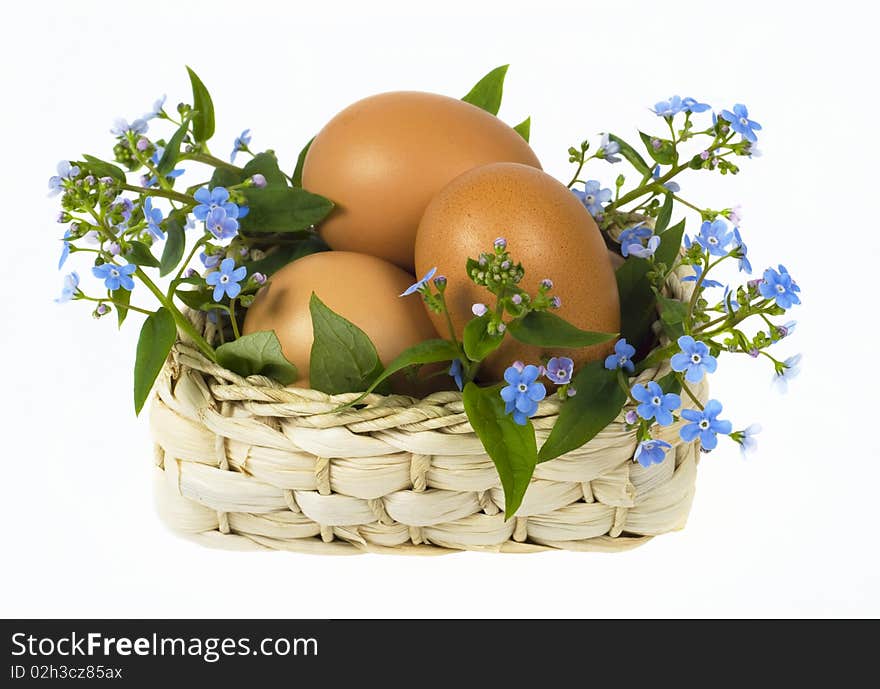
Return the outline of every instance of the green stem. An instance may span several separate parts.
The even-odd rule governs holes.
[[[168,298],[171,299],[173,294],[177,287],[187,266],[192,260],[197,250],[206,243],[207,237],[203,235],[195,244],[189,254],[180,266],[179,270],[172,281],[167,294]]]
[[[673,199],[686,206],[698,212],[703,216],[703,209],[700,208],[678,196],[671,192],[667,192],[672,195]]]
[[[98,298],[90,297],[80,292],[76,299],[79,300],[84,300],[101,303],[109,303],[121,308],[127,309],[147,315],[152,315],[151,311],[128,304],[121,303],[109,298]]]
[[[241,337],[238,326],[236,316],[235,310],[235,306],[236,298],[231,298],[229,306],[229,314],[233,332],[235,339],[239,339]]]
[[[682,373],[677,373],[676,376],[680,383],[682,388],[694,403],[701,411],[704,410],[704,406],[691,390],[687,384]]]
[[[579,181],[578,178],[586,162],[587,162],[596,156],[592,155],[588,157],[584,157],[586,152],[582,152],[582,157],[577,169],[569,183],[566,185],[570,188],[577,182]]]
[[[241,173],[242,169],[234,165],[216,157],[206,152],[201,152],[199,153],[193,152],[184,154],[180,157],[183,159],[187,159],[213,166],[214,168],[219,167]]]
[[[139,193],[145,193],[153,196],[157,196],[178,201],[185,204],[190,205],[195,203],[194,197],[171,190],[155,189],[149,189],[128,184],[122,184],[119,188]]]

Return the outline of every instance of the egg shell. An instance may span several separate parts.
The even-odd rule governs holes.
[[[441,191],[428,206],[419,227],[416,244],[416,267],[419,275],[434,266],[448,278],[446,298],[454,327],[460,337],[466,323],[473,317],[471,309],[474,302],[494,306],[495,298],[486,288],[474,284],[465,274],[466,260],[492,250],[494,239],[504,236],[513,261],[523,263],[525,274],[520,286],[531,294],[536,294],[541,280],[549,277],[555,285],[549,294],[560,296],[562,306],[555,313],[583,330],[617,333],[620,328],[619,297],[614,273],[606,245],[594,220],[575,195],[550,175],[530,166],[502,163],[484,166],[462,174]],[[605,356],[613,348],[611,343],[581,349],[541,348],[520,343],[508,335],[500,348],[486,359],[480,371],[481,380],[500,380],[506,367],[516,360],[537,364],[542,356],[569,356],[579,365]],[[442,315],[428,313],[439,333],[447,332]]]
[[[313,332],[309,303],[313,292],[332,310],[361,328],[372,340],[382,363],[386,365],[408,347],[437,336],[418,295],[402,298],[398,296],[414,281],[412,276],[396,266],[376,257],[356,253],[331,251],[313,254],[295,261],[276,272],[266,286],[259,291],[245,318],[243,329],[244,334],[274,329],[285,357],[296,365],[301,378],[292,385],[308,388],[310,353],[313,341]],[[423,385],[410,386],[402,375],[396,378],[394,389],[409,394],[423,394]]]
[[[516,162],[540,168],[540,163],[527,142],[509,126],[491,114],[466,102],[436,94],[409,91],[384,93],[361,100],[336,115],[315,137],[304,161],[303,186],[310,191],[326,196],[336,203],[334,211],[319,227],[320,234],[332,249],[370,254],[387,260],[411,272],[414,266],[413,253],[417,227],[426,206],[437,192],[458,175],[474,167],[494,162]]]

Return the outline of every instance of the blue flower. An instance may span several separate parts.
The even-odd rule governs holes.
[[[146,133],[148,129],[147,119],[139,118],[130,123],[126,120],[122,118],[117,118],[114,122],[113,126],[109,131],[117,137],[123,137],[130,133],[134,135],[141,135]]]
[[[58,263],[58,267],[59,271],[62,268],[69,256],[71,251],[71,245],[69,241],[67,241],[72,235],[72,231],[69,229],[64,232],[63,238],[64,238],[62,251]]]
[[[80,174],[80,167],[71,164],[69,161],[60,161],[57,165],[57,175],[51,177],[48,182],[49,196],[55,196],[64,191],[63,181],[72,179]]]
[[[658,464],[665,460],[666,452],[672,447],[670,443],[656,439],[649,439],[640,442],[637,447],[633,458],[642,466],[646,468],[654,464]]]
[[[130,291],[134,289],[134,282],[131,276],[136,271],[136,265],[132,264],[120,265],[109,263],[105,263],[99,266],[93,266],[92,271],[93,275],[98,278],[104,280],[105,287],[111,291],[115,291],[121,288]]]
[[[753,424],[748,427],[737,434],[737,440],[740,444],[740,448],[743,458],[745,458],[757,451],[757,442],[754,437],[763,430],[760,424]]]
[[[657,102],[652,109],[655,114],[665,117],[672,117],[684,110],[683,102],[680,96],[676,95],[667,100]]]
[[[640,403],[637,407],[637,412],[640,417],[647,420],[654,418],[661,426],[667,426],[673,424],[673,416],[671,412],[681,407],[681,399],[679,395],[674,393],[668,393],[664,394],[662,389],[656,381],[651,381],[646,385],[637,384],[632,387],[631,392],[632,397]]]
[[[728,246],[733,239],[733,236],[726,223],[723,219],[717,219],[713,221],[704,221],[701,226],[700,232],[696,237],[697,242],[712,255],[717,256],[724,256],[728,254]]]
[[[574,363],[572,359],[567,357],[552,357],[548,362],[546,367],[545,374],[547,378],[557,385],[564,385],[570,383],[573,373]]]
[[[209,269],[216,267],[220,262],[222,256],[222,252],[213,253],[201,252],[199,257],[205,267]]]
[[[252,137],[249,129],[245,129],[234,141],[234,146],[230,156],[230,162],[234,162],[235,158],[239,152],[245,150],[251,142]]]
[[[647,245],[643,246],[640,244],[633,244],[628,247],[628,252],[630,255],[645,259],[650,259],[659,247],[661,239],[656,235],[652,235],[648,240]]]
[[[740,305],[738,301],[732,297],[732,291],[729,286],[725,286],[725,290],[722,299],[722,308],[727,313],[734,313],[740,309]]]
[[[165,151],[165,147],[158,146],[151,157],[151,162],[157,167]],[[165,175],[166,179],[171,180],[175,179],[180,176],[186,171],[182,168],[176,168]],[[158,180],[154,175],[146,180],[143,186],[148,188],[157,184]]]
[[[800,372],[800,362],[802,358],[802,354],[797,354],[776,365],[773,381],[773,385],[777,390],[783,394],[787,392],[789,382],[798,376]]]
[[[227,189],[221,186],[210,189],[207,187],[203,187],[197,190],[194,195],[195,200],[199,202],[193,209],[192,212],[196,219],[200,221],[206,221],[209,214],[217,208],[222,208],[226,216],[235,219],[243,217],[238,206],[228,201],[230,195]]]
[[[162,113],[167,97],[164,93],[161,97],[155,100],[152,107],[150,111],[143,116],[142,120],[148,120],[153,119],[157,117]]]
[[[677,182],[671,181],[662,184],[662,186],[673,193],[677,193],[680,192],[680,186]],[[654,168],[652,172],[652,176],[654,180],[659,180],[661,173],[661,167],[658,163]]]
[[[147,197],[144,201],[143,206],[143,210],[145,219],[148,223],[148,230],[157,240],[161,240],[166,237],[159,224],[163,219],[163,214],[161,210],[152,206],[152,201],[151,197]]]
[[[422,278],[410,286],[399,295],[401,297],[407,296],[421,290],[431,279],[435,274],[438,268],[435,266],[428,271]]]
[[[681,337],[677,341],[681,351],[672,356],[670,363],[673,370],[677,372],[686,372],[685,378],[688,382],[695,383],[700,381],[706,373],[713,373],[717,367],[717,359],[709,354],[708,346],[703,342],[695,341],[693,337],[686,335]]]
[[[601,188],[600,182],[596,180],[590,180],[585,182],[584,191],[580,191],[572,188],[572,192],[580,199],[587,209],[594,217],[603,211],[603,203],[609,202],[612,197],[612,191],[607,188]]]
[[[218,206],[211,210],[206,219],[206,227],[217,239],[224,240],[234,237],[237,233],[239,226],[238,220],[233,217],[228,216],[223,207]]]
[[[220,302],[226,294],[231,299],[238,296],[241,291],[240,282],[247,276],[247,268],[243,266],[236,268],[233,258],[226,258],[220,264],[219,270],[209,273],[205,278],[207,285],[214,286],[213,295],[214,302]]]
[[[771,341],[776,342],[792,334],[797,326],[797,321],[792,320],[782,325],[775,326],[775,335],[771,335]]]
[[[453,360],[449,369],[448,374],[453,378],[460,392],[463,388],[463,366],[460,359]]]
[[[604,133],[600,142],[600,145],[596,153],[596,157],[604,159],[610,163],[615,163],[620,162],[621,158],[617,155],[620,151],[620,145],[615,141],[611,141],[608,133]]]
[[[72,300],[78,290],[78,287],[80,279],[78,273],[74,271],[70,273],[63,278],[63,285],[61,295],[55,299],[55,303],[66,303]]]
[[[774,299],[779,306],[788,310],[793,305],[802,303],[796,294],[801,291],[799,287],[793,280],[785,267],[779,264],[779,271],[769,268],[763,273],[763,279],[758,286],[761,295],[766,299]]]
[[[681,282],[696,282],[701,276],[703,272],[703,266],[696,264],[691,266],[695,273],[694,275],[681,278]],[[718,281],[706,278],[702,281],[701,286],[707,288],[719,287],[724,286]]]
[[[748,249],[744,242],[743,242],[738,228],[734,228],[733,232],[734,238],[734,245],[732,251],[736,252],[739,270],[748,274],[752,274],[752,265],[747,257]]]
[[[710,109],[711,105],[705,103],[701,103],[690,97],[686,97],[682,99],[682,110],[686,112],[696,113],[700,113]]]
[[[641,246],[643,240],[647,240],[652,234],[652,230],[640,223],[640,224],[622,231],[618,238],[621,248],[621,254],[625,257],[629,257],[629,247],[634,244]]]
[[[611,370],[619,368],[631,373],[634,372],[634,364],[631,358],[636,354],[636,349],[628,343],[626,339],[622,338],[615,343],[614,350],[614,354],[609,355],[605,360],[604,365],[606,369]]]
[[[739,134],[745,139],[751,142],[757,142],[757,137],[754,131],[759,131],[762,129],[761,125],[757,122],[748,118],[748,110],[744,104],[735,104],[732,111],[722,109],[721,116],[730,123],[732,129]]]
[[[717,433],[730,434],[733,426],[729,420],[721,420],[716,417],[722,412],[722,404],[716,400],[710,400],[702,411],[693,409],[686,409],[681,412],[681,417],[690,422],[680,429],[680,438],[686,442],[691,442],[699,437],[702,447],[707,450],[713,450],[717,445]]]
[[[543,384],[536,382],[540,374],[539,368],[534,365],[527,365],[521,369],[515,366],[508,367],[504,374],[504,380],[509,384],[500,391],[501,398],[506,402],[505,413],[513,413],[513,420],[519,425],[526,425],[528,418],[534,415],[538,408],[538,402],[544,399],[546,395],[546,390]]]

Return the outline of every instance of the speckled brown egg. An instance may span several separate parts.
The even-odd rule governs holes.
[[[310,353],[313,340],[313,331],[309,307],[310,296],[313,292],[331,309],[359,327],[372,339],[380,359],[386,365],[407,348],[422,341],[436,337],[436,333],[418,298],[401,298],[397,296],[415,281],[412,276],[391,263],[372,256],[348,252],[323,252],[310,255],[295,261],[275,273],[268,285],[261,289],[247,313],[244,324],[244,334],[274,329],[285,357],[297,366],[300,377],[295,386],[308,387]],[[395,389],[408,388],[402,379]]]
[[[475,106],[450,97],[423,92],[392,92],[372,96],[350,106],[334,117],[316,136],[304,161],[303,186],[310,191],[326,196],[336,202],[336,209],[319,227],[321,235],[332,249],[370,254],[387,260],[409,271],[413,271],[413,251],[417,227],[426,206],[437,192],[458,175],[472,168],[494,162],[516,162],[540,168],[540,163],[527,142],[515,131],[493,115]]]
[[[552,279],[554,287],[551,293],[561,297],[561,307],[556,313],[581,329],[614,333],[620,330],[619,298],[614,273],[607,249],[596,223],[576,196],[557,180],[538,169],[520,164],[502,163],[483,166],[464,173],[439,192],[426,209],[418,230],[416,245],[416,268],[419,276],[434,266],[449,279],[446,295],[453,324],[459,335],[472,316],[471,307],[475,302],[494,304],[494,298],[485,288],[474,285],[464,273],[467,257],[477,258],[481,252],[490,251],[496,237],[505,237],[512,259],[523,264],[525,275],[520,285],[531,294],[535,294],[543,277]],[[611,347],[605,344],[582,349],[544,349],[519,343],[508,335],[500,348],[487,359],[481,369],[480,377],[486,380],[500,380],[505,368],[516,359],[537,364],[542,356],[571,356],[578,365],[605,356]],[[445,332],[444,317],[429,313],[438,332]]]

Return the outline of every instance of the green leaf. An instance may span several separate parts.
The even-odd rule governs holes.
[[[514,127],[514,130],[521,135],[523,139],[527,142],[529,142],[530,136],[531,118],[527,117],[526,119]]]
[[[671,141],[657,137],[653,137],[640,131],[639,135],[649,154],[657,163],[668,165],[674,164],[677,158],[677,154],[674,146]],[[660,141],[660,147],[656,150],[652,144],[653,139]]]
[[[266,179],[268,186],[281,186],[286,187],[287,183],[287,179],[284,173],[280,170],[276,156],[273,152],[267,151],[256,154],[242,169],[242,177],[239,183],[251,177],[256,174],[262,174]]]
[[[683,324],[688,314],[688,306],[679,300],[669,298],[662,295],[656,295],[657,303],[659,308],[661,323],[666,333],[673,341],[684,334],[684,329]]]
[[[166,175],[173,170],[179,158],[181,145],[188,132],[192,113],[190,113],[183,120],[179,127],[167,144],[157,166],[157,171],[162,175]]]
[[[549,436],[541,448],[538,457],[539,462],[551,460],[584,445],[617,417],[627,398],[617,381],[617,371],[606,370],[602,361],[595,361],[584,366],[573,379],[572,385],[577,392],[575,396],[568,399],[561,407],[559,417]]]
[[[185,250],[186,240],[184,226],[185,220],[181,219],[181,214],[174,212],[169,215],[163,226],[166,233],[166,239],[159,265],[160,271],[160,276],[165,276],[174,270],[182,259]]]
[[[120,183],[126,183],[126,175],[122,169],[115,165],[87,154],[83,154],[84,162],[82,166],[88,169],[91,173],[97,177],[103,177],[108,176]]]
[[[237,339],[222,345],[216,349],[217,360],[220,365],[245,377],[252,375],[264,375],[274,379],[283,385],[294,382],[298,377],[296,366],[287,360],[283,355],[280,343],[274,331],[261,331],[241,336]]]
[[[609,140],[616,142],[619,146],[621,155],[634,167],[645,176],[649,176],[653,170],[644,159],[632,146],[616,135],[609,133]]]
[[[151,252],[149,247],[144,243],[137,241],[130,241],[128,250],[123,256],[131,263],[141,266],[152,267],[159,267],[160,263]]]
[[[361,329],[326,306],[313,292],[309,304],[314,336],[310,358],[310,384],[312,388],[331,394],[365,391],[382,371],[382,365],[373,343]]]
[[[497,469],[505,494],[505,519],[512,517],[521,504],[538,460],[535,432],[530,421],[522,426],[515,423],[512,416],[505,413],[505,404],[499,394],[500,386],[481,388],[469,381],[464,389],[463,400],[465,411],[471,424]]]
[[[467,357],[472,361],[481,361],[498,348],[503,340],[503,334],[489,334],[488,327],[492,320],[492,316],[488,313],[480,317],[470,320],[465,327],[462,338],[462,343]]]
[[[249,276],[256,272],[269,276],[288,264],[307,255],[328,250],[326,243],[318,236],[311,236],[300,241],[288,244],[280,244],[263,258],[246,264]]]
[[[162,307],[146,318],[142,328],[137,346],[134,373],[134,402],[136,414],[139,414],[149,395],[156,378],[161,370],[176,339],[177,331],[173,316],[166,308]]]
[[[405,350],[391,362],[381,374],[364,392],[361,396],[340,408],[349,407],[356,404],[374,390],[391,376],[411,366],[449,361],[458,358],[459,352],[451,342],[441,339],[425,340]]]
[[[515,339],[526,344],[544,347],[579,348],[586,347],[607,342],[617,337],[617,334],[601,333],[581,330],[553,313],[546,311],[531,311],[523,318],[512,321],[509,325],[508,330]]]
[[[118,326],[120,329],[129,312],[127,306],[130,302],[131,295],[131,291],[121,288],[111,292],[111,298],[117,303],[114,305],[117,315]]]
[[[241,221],[241,228],[245,231],[251,233],[280,232],[293,232],[306,229],[317,224],[331,212],[334,206],[330,200],[299,188],[279,187],[268,187],[260,189],[252,187],[243,190],[250,211]]]
[[[305,159],[315,137],[312,137],[301,150],[298,156],[297,161],[292,177],[292,184],[296,187],[302,187],[302,176]]]
[[[216,167],[208,185],[212,189],[218,186],[229,187],[240,184],[244,179],[241,169],[236,168],[234,169],[226,167]]]
[[[193,70],[187,65],[187,69],[192,86],[194,115],[193,120],[193,134],[197,142],[206,142],[214,135],[215,124],[213,103],[210,94],[201,80]]]
[[[672,393],[679,394],[682,390],[682,386],[678,376],[675,372],[670,372],[661,378],[658,383],[664,393]]]
[[[666,197],[663,205],[661,208],[656,220],[654,230],[655,234],[660,234],[665,231],[669,224],[672,212],[674,199],[672,193],[666,193]]]
[[[175,294],[185,305],[194,310],[205,310],[202,308],[212,303],[211,294],[203,290],[176,290]]]
[[[509,65],[503,65],[494,69],[481,79],[462,100],[478,107],[494,115],[498,113],[502,99],[504,81]]]
[[[638,349],[650,334],[651,325],[657,317],[656,310],[656,298],[646,274],[653,268],[649,261],[633,257],[628,259],[616,272],[616,276],[621,306],[621,336]],[[680,249],[684,228],[684,220],[660,234],[661,241],[655,255],[656,261],[672,267]]]

